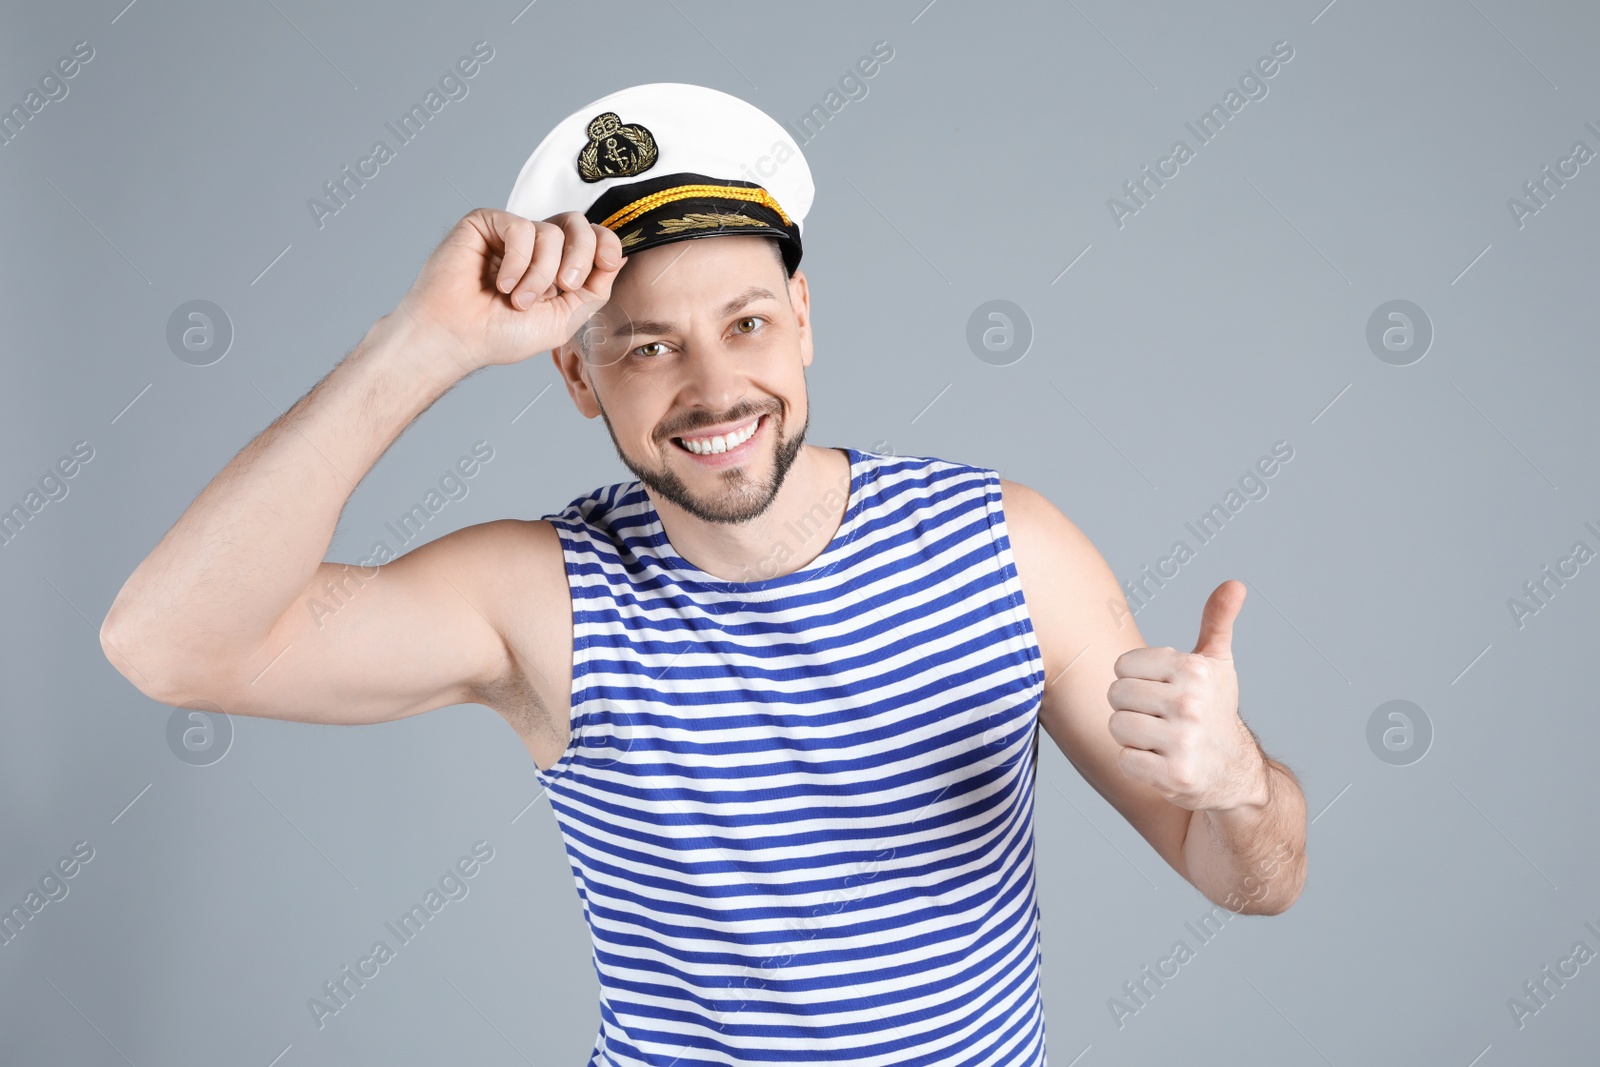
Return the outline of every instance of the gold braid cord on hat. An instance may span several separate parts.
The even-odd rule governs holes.
[[[786,225],[791,224],[788,216],[765,189],[705,184],[695,184],[674,187],[650,194],[623,207],[604,220],[601,225],[616,230],[647,212],[667,203],[689,198],[712,197],[750,201],[764,204],[776,212]]]

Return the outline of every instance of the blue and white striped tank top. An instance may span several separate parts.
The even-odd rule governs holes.
[[[1021,596],[994,472],[937,460],[851,452],[851,491],[838,533],[807,567],[768,580],[727,581],[700,570],[676,554],[638,482],[605,487],[549,518],[560,535],[574,608],[571,743],[555,765],[538,773],[557,820],[592,937],[601,1026],[588,1067],[805,1064],[837,1060],[873,1067],[1019,1067],[1046,1063],[1033,820],[1037,714],[1044,683],[1041,655]]]

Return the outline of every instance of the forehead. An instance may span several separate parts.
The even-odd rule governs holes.
[[[758,300],[784,300],[789,279],[787,271],[766,240],[752,236],[722,236],[676,242],[651,248],[631,256],[613,284],[611,297],[601,313],[616,329],[630,323],[633,333],[665,333],[699,316],[725,317]]]
[[[771,289],[788,282],[787,272],[768,238],[751,235],[722,235],[677,241],[631,254],[612,286],[612,299],[630,307],[647,307],[653,302],[668,302],[689,299],[713,301],[756,283]]]

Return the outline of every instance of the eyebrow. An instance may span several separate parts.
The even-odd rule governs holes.
[[[776,295],[764,287],[752,286],[722,306],[717,312],[718,318],[724,318],[737,312],[749,304],[760,299],[776,300]],[[678,333],[678,327],[671,321],[647,319],[632,320],[631,336],[662,334]]]

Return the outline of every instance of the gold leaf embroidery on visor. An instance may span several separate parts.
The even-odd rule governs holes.
[[[660,220],[657,224],[661,234],[675,234],[689,230],[729,226],[753,226],[764,227],[770,225],[766,221],[737,213],[711,212],[694,212],[680,218]]]

